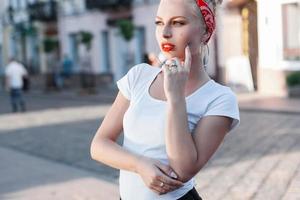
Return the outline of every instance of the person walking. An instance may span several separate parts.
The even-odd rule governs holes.
[[[26,107],[22,89],[23,89],[23,78],[29,75],[25,67],[14,59],[11,59],[5,69],[5,86],[7,91],[9,91],[10,95],[10,99],[12,108],[12,112],[16,112],[20,111],[24,112],[26,111]]]

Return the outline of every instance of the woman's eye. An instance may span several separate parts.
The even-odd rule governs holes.
[[[184,25],[186,23],[183,22],[175,21],[174,20],[173,25]]]
[[[163,23],[159,21],[156,21],[155,24],[157,25],[161,25]]]

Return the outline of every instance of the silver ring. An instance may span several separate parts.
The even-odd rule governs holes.
[[[163,187],[164,185],[164,183],[162,181],[160,184],[160,187]]]
[[[173,63],[174,64],[170,65],[170,67],[177,68],[178,66],[177,65]]]
[[[174,72],[178,71],[178,66],[175,64],[171,64],[173,65],[167,65],[169,70],[170,71]]]

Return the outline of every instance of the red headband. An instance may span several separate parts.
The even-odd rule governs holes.
[[[205,42],[206,44],[209,41],[214,31],[216,25],[215,24],[215,18],[214,14],[207,3],[203,0],[196,0],[197,4],[200,9],[201,12],[209,34],[209,36]]]

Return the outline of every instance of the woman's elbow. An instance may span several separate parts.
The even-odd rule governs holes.
[[[90,155],[93,160],[96,160],[96,154],[95,151],[96,153],[95,147],[96,149],[95,144],[95,143],[96,142],[92,141],[90,147]]]
[[[189,166],[179,170],[175,170],[176,173],[177,171],[178,178],[180,181],[185,182],[186,182],[190,180],[201,170],[202,166],[190,165],[192,166]]]
[[[181,173],[183,174],[179,174],[179,176],[178,180],[184,183],[185,183],[192,179],[193,177],[193,175],[185,173]]]
[[[96,141],[96,138],[94,138],[91,143],[90,148],[90,155],[93,160],[100,161],[99,159],[101,159],[101,148],[100,150],[101,145],[100,142],[101,144],[101,139],[97,139]]]

